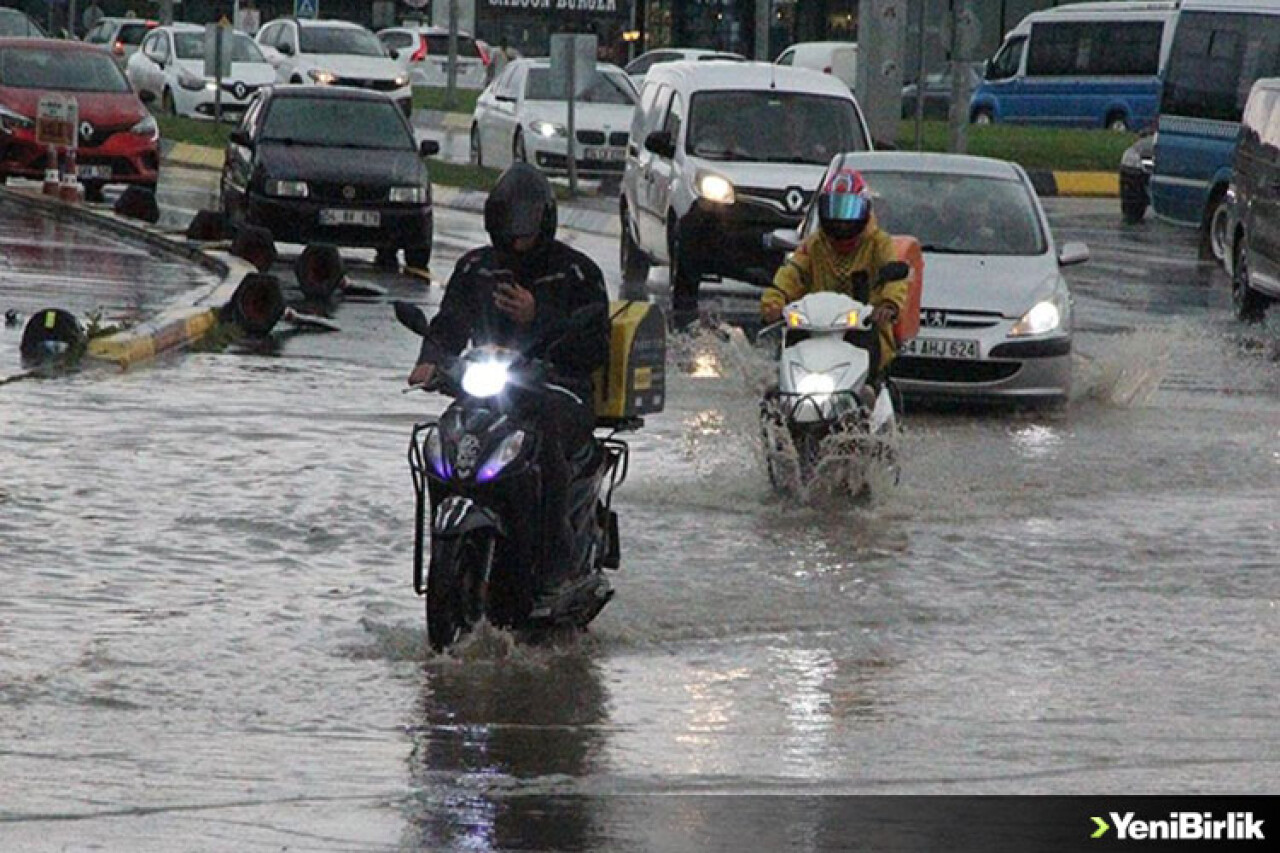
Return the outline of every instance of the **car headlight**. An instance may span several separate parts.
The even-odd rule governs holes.
[[[289,198],[307,198],[309,194],[309,186],[305,181],[293,180],[270,180],[265,183],[265,190],[268,195]]]
[[[401,75],[394,78],[393,82],[396,88],[402,88],[409,85],[411,79],[406,75]]]
[[[735,194],[733,184],[726,178],[720,175],[712,173],[703,173],[695,180],[695,189],[700,196],[708,201],[721,204],[733,204],[735,200]]]
[[[1135,146],[1126,149],[1122,156],[1121,165],[1126,168],[1137,170],[1142,169],[1142,160]]]
[[[159,138],[159,130],[158,125],[154,117],[148,115],[131,127],[129,132],[135,135],[142,136],[153,140]]]
[[[178,81],[181,88],[188,91],[198,91],[207,90],[212,91],[216,89],[216,83],[188,73],[184,72],[179,74]]]
[[[532,133],[545,138],[562,137],[567,137],[567,129],[562,125],[547,121],[539,120],[535,120],[530,123],[529,127]]]
[[[476,474],[476,481],[482,483],[487,482],[497,477],[508,464],[519,457],[525,438],[524,431],[517,430],[506,437],[489,457]]]
[[[1009,332],[1010,336],[1019,336],[1044,334],[1058,329],[1062,326],[1064,317],[1064,306],[1060,305],[1057,298],[1040,301],[1024,314],[1012,328]]]
[[[0,130],[7,132],[11,132],[18,129],[30,129],[34,127],[34,121],[27,117],[4,106],[0,106]]]
[[[463,375],[462,382],[463,391],[468,395],[479,398],[487,398],[499,394],[506,386],[508,379],[508,363],[501,361],[486,361],[482,362],[474,362],[468,365]]]
[[[397,186],[391,188],[389,194],[389,201],[392,203],[404,203],[421,204],[427,202],[427,189],[421,186]]]
[[[316,83],[322,85],[332,85],[338,80],[337,75],[329,71],[316,69],[312,69],[307,72],[309,77]]]

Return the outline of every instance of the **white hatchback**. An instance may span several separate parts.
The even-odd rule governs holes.
[[[371,90],[389,94],[407,116],[412,112],[412,94],[409,77],[372,32],[357,24],[337,20],[277,19],[263,26],[255,40],[276,71],[278,83],[334,85]]]
[[[378,31],[378,37],[389,51],[396,51],[396,62],[410,75],[412,86],[447,87],[448,65],[448,32],[447,28],[403,26]],[[458,56],[456,84],[459,88],[478,90],[484,88],[487,82],[488,60],[487,54],[469,33],[459,32],[457,36],[457,52]]]
[[[513,162],[528,162],[547,172],[564,173],[568,166],[567,100],[564,93],[555,89],[547,59],[523,59],[512,61],[478,99],[471,128],[471,159],[478,164],[502,169]],[[628,133],[638,94],[622,69],[610,64],[598,63],[595,81],[575,103],[576,169],[583,174],[622,173],[626,158]]]
[[[160,104],[165,114],[193,117],[213,117],[216,111],[217,87],[215,78],[205,76],[204,43],[204,27],[176,24],[153,29],[143,40],[138,51],[129,57],[124,70],[132,86],[144,100]],[[232,40],[231,74],[222,79],[221,108],[231,115],[242,113],[258,90],[275,82],[275,71],[249,36],[237,31]]]

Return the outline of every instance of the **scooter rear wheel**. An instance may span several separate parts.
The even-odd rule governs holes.
[[[428,640],[433,651],[442,652],[471,630],[487,613],[488,583],[494,555],[495,540],[492,530],[478,530],[458,536],[442,537],[434,540],[427,582],[426,613]]]

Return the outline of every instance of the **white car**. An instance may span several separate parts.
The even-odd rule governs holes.
[[[193,117],[214,117],[217,90],[215,77],[205,77],[204,44],[204,27],[176,24],[153,29],[143,40],[138,51],[129,57],[124,70],[132,86],[146,101],[160,104],[165,114]],[[249,36],[237,31],[232,38],[231,74],[222,80],[221,106],[224,112],[231,114],[242,113],[258,90],[275,82],[275,71]]]
[[[822,42],[805,42],[793,44],[784,50],[775,61],[778,65],[816,70],[833,76],[843,81],[851,90],[855,89],[857,68],[858,46],[856,42],[826,41]]]
[[[735,53],[693,48],[662,48],[645,52],[629,62],[624,69],[638,88],[643,84],[644,77],[654,65],[678,61],[746,61],[746,57]]]
[[[520,161],[530,163],[549,173],[564,173],[568,168],[567,101],[564,93],[554,87],[547,59],[521,59],[510,62],[501,75],[479,96],[471,128],[471,158],[476,164],[498,168]],[[638,95],[626,74],[617,66],[598,62],[595,82],[575,102],[576,170],[583,174],[621,173],[625,163],[629,128]]]
[[[448,29],[439,27],[423,27],[403,26],[378,31],[378,37],[389,51],[396,51],[398,64],[410,75],[412,86],[447,87],[448,63]],[[487,80],[488,58],[478,43],[469,33],[459,32],[457,38],[458,65],[455,84],[460,88],[477,90],[485,87]]]
[[[276,71],[277,82],[284,84],[337,85],[383,92],[391,96],[406,115],[412,112],[412,94],[409,77],[371,31],[357,24],[339,20],[277,19],[263,26],[255,40]]]

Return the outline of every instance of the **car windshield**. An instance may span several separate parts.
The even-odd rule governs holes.
[[[309,54],[329,54],[380,57],[386,56],[385,50],[376,36],[366,30],[353,28],[304,26],[299,28],[301,52]]]
[[[18,88],[107,93],[123,93],[131,91],[127,80],[111,58],[107,54],[88,50],[46,50],[35,48],[2,48],[0,52],[0,85]]]
[[[156,25],[155,23],[134,23],[130,24],[122,24],[119,31],[116,36],[115,40],[125,45],[132,46],[136,46],[140,44],[143,39]]]
[[[178,58],[184,60],[196,60],[204,58],[204,32],[178,32],[173,34]],[[238,33],[232,39],[232,62],[257,63],[265,63],[266,61],[254,41],[245,35]]]
[[[1022,256],[1043,254],[1046,250],[1045,238],[1029,192],[1020,181],[1000,178],[917,172],[875,172],[863,171],[863,175],[873,196],[873,210],[880,226],[890,233],[915,235],[925,250],[942,253]]]
[[[636,101],[634,91],[624,74],[614,71],[597,71],[593,82],[582,95],[574,100],[579,103],[633,105]],[[558,87],[547,68],[532,68],[529,72],[526,90],[526,99],[537,101],[566,101],[565,92]]]
[[[402,119],[402,115],[393,102],[381,100],[289,97],[274,100],[265,118],[262,133],[262,141],[314,146],[393,150],[414,150],[414,142]]]
[[[837,152],[865,150],[866,146],[852,101],[844,98],[768,91],[709,91],[693,95],[686,146],[688,153],[711,160],[792,163],[827,165]]]
[[[11,37],[44,37],[45,34],[38,25],[24,14],[18,11],[10,9],[0,9],[0,36]]]

